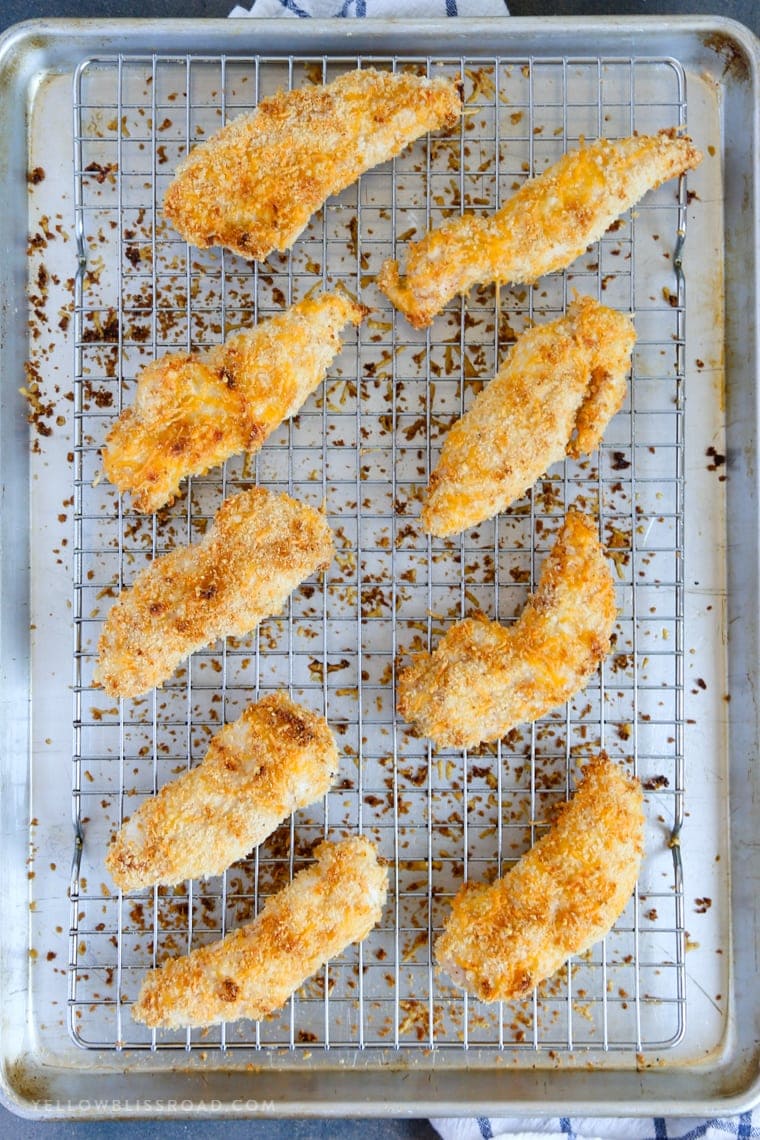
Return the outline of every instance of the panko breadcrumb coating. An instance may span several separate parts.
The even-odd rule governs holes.
[[[242,116],[193,149],[178,167],[175,178],[167,189],[163,205],[164,214],[185,239],[197,247],[224,246],[249,259],[262,260],[273,250],[287,251],[324,201],[353,183],[361,173],[398,155],[406,146],[428,131],[455,125],[461,115],[462,103],[458,80],[441,76],[430,79],[403,72],[397,74],[368,68],[345,73],[328,85],[308,86],[263,99],[252,114]]]
[[[335,843],[322,843],[316,850],[317,862],[298,873],[287,887],[267,900],[257,919],[218,942],[201,947],[182,958],[172,959],[147,974],[132,1012],[134,1019],[151,1027],[169,1029],[206,1026],[243,1018],[260,1020],[281,1007],[306,979],[349,945],[363,940],[380,919],[387,891],[387,870],[379,863],[375,846],[361,836]]]
[[[439,747],[468,748],[499,739],[518,724],[533,721],[579,692],[608,652],[616,614],[614,583],[594,522],[578,512],[569,512],[554,546],[544,562],[537,590],[516,622],[507,626],[481,617],[465,619],[451,627],[432,653],[419,653],[398,677],[398,711],[422,735],[428,737]]]
[[[648,191],[696,166],[703,156],[689,138],[668,130],[653,136],[635,136],[614,142],[602,139],[567,154],[543,173],[525,183],[499,211],[490,216],[466,214],[433,230],[406,250],[406,269],[400,275],[398,261],[386,260],[378,277],[379,287],[416,328],[426,327],[451,299],[478,283],[532,283],[543,275],[567,267],[592,243],[599,239],[611,224]]]
[[[123,411],[107,436],[103,457],[105,475],[122,492],[130,490],[134,509],[150,513],[173,501],[185,476],[202,474],[240,452],[255,453],[281,421],[295,414],[324,377],[329,365],[341,348],[340,330],[348,322],[358,325],[367,311],[340,292],[306,298],[286,311],[204,353],[171,353],[148,365],[139,376],[134,404]]]
[[[120,596],[107,616],[100,636],[94,680],[111,696],[136,697],[166,680],[188,654],[225,636],[243,637],[267,617],[279,613],[290,593],[308,576],[329,566],[333,556],[333,536],[322,513],[284,494],[275,494],[258,487],[229,497],[218,511],[213,523],[201,541],[156,558]]]
[[[571,304],[565,317],[525,332],[516,342],[498,375],[478,395],[469,411],[453,425],[445,439],[439,462],[432,474],[422,511],[423,529],[439,537],[455,534],[501,512],[524,493],[553,463],[590,452],[599,442],[607,424],[623,402],[635,335],[631,320],[585,296]]]
[[[639,874],[644,842],[643,792],[640,783],[602,753],[586,766],[574,796],[561,810],[552,827],[506,875],[491,885],[466,884],[457,894],[434,951],[437,962],[457,984],[485,1002],[523,998],[541,981],[553,975],[571,955],[581,954],[608,933],[625,908]]]
[[[226,725],[214,736],[202,764],[164,786],[157,795],[145,801],[116,834],[107,852],[106,865],[118,887],[128,892],[156,884],[173,885],[186,879],[218,875],[270,835],[287,816],[327,794],[338,767],[338,750],[325,718],[293,702],[284,692],[275,692],[248,706],[234,723]]]

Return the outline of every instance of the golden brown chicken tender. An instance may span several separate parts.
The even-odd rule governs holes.
[[[567,456],[578,457],[596,447],[607,423],[623,402],[635,334],[630,319],[586,297],[572,303],[565,317],[525,332],[515,343],[497,377],[479,393],[472,407],[448,432],[437,467],[433,471],[422,511],[423,529],[437,536],[449,536],[497,514],[522,495],[551,465]]]
[[[214,736],[202,764],[164,786],[157,795],[145,801],[114,837],[107,854],[106,865],[118,887],[126,892],[155,884],[173,885],[185,879],[218,875],[270,835],[287,816],[327,794],[338,767],[338,750],[325,718],[293,702],[284,692],[275,692],[248,706],[235,722],[227,725]]]
[[[201,541],[161,556],[139,574],[131,588],[124,590],[106,617],[100,638],[94,679],[110,696],[135,697],[166,680],[188,654],[225,636],[245,636],[265,618],[279,613],[290,593],[309,575],[328,566],[333,556],[333,536],[322,513],[284,494],[275,494],[258,487],[229,497]]]
[[[260,1020],[279,1008],[309,976],[350,944],[362,941],[380,918],[387,891],[387,870],[379,864],[375,847],[362,836],[337,843],[323,843],[316,849],[317,863],[299,872],[285,889],[268,899],[257,919],[218,942],[199,948],[183,958],[172,959],[147,975],[132,1011],[134,1019],[151,1027],[170,1029],[205,1026],[245,1018]]]
[[[498,740],[516,725],[536,719],[579,692],[609,650],[616,613],[613,579],[593,522],[579,512],[570,512],[551,552],[544,562],[537,590],[516,622],[507,626],[482,618],[468,618],[452,626],[432,653],[417,654],[410,665],[398,677],[398,711],[422,735],[431,738],[438,747],[471,748],[483,742]]]
[[[703,156],[688,137],[666,131],[654,136],[636,136],[615,142],[601,140],[565,155],[542,174],[526,182],[498,212],[487,217],[470,214],[445,223],[408,248],[403,276],[396,261],[386,260],[378,277],[379,287],[416,328],[426,327],[454,295],[467,292],[473,284],[490,282],[531,283],[543,275],[567,267],[592,243],[599,239],[616,218],[636,203],[647,191],[699,164]]]
[[[369,68],[345,73],[327,86],[310,86],[264,98],[252,114],[238,118],[196,148],[181,162],[164,198],[164,213],[187,242],[200,247],[222,245],[249,259],[262,260],[273,250],[287,251],[327,197],[351,185],[363,171],[391,159],[425,132],[455,125],[462,107],[458,81],[441,76],[431,79]]]
[[[134,404],[123,411],[109,433],[103,453],[105,475],[122,491],[131,491],[134,509],[144,512],[155,511],[175,498],[182,478],[203,473],[241,451],[255,453],[281,421],[295,414],[324,377],[330,363],[341,348],[340,330],[348,321],[358,325],[367,311],[339,292],[304,299],[287,311],[229,339],[205,353],[172,353],[147,366],[139,377]]]
[[[552,827],[507,874],[492,884],[466,884],[453,899],[452,909],[434,949],[437,962],[466,991],[486,1002],[524,998],[540,981],[551,976],[572,955],[580,954],[606,935],[625,908],[639,874],[644,842],[643,792],[639,781],[629,777],[603,753],[588,763],[573,798],[562,808]]]

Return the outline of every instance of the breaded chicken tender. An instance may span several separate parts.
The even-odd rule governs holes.
[[[260,1020],[281,1007],[306,979],[350,944],[362,941],[379,920],[387,891],[387,870],[379,864],[375,847],[361,836],[335,843],[322,843],[316,850],[317,862],[298,873],[287,887],[267,900],[257,919],[218,942],[199,948],[183,958],[171,959],[147,975],[131,1014],[136,1020],[151,1027],[169,1029],[204,1026],[246,1018]]]
[[[310,86],[264,98],[253,113],[239,118],[199,145],[180,164],[163,200],[164,214],[186,240],[197,247],[224,246],[249,259],[262,260],[273,250],[287,251],[325,200],[353,183],[361,173],[398,155],[406,146],[428,131],[455,125],[461,114],[462,104],[458,81],[442,76],[431,79],[369,68],[345,73],[328,85]]]
[[[135,510],[153,512],[176,497],[182,478],[204,473],[239,452],[255,453],[281,421],[295,414],[322,380],[331,361],[341,349],[340,329],[348,322],[358,325],[367,311],[342,293],[328,293],[299,302],[287,311],[229,339],[205,353],[169,353],[146,367],[139,378],[134,405],[124,410],[108,434],[103,454],[105,475],[121,492],[130,491]]]
[[[556,541],[543,566],[537,590],[515,623],[505,626],[482,617],[468,618],[452,626],[432,653],[417,654],[411,665],[401,671],[398,680],[398,711],[420,734],[429,738],[439,747],[467,748],[499,739],[518,724],[535,720],[579,692],[610,649],[610,638],[616,615],[613,579],[593,522],[579,512],[570,512]]]
[[[440,537],[457,533],[499,513],[522,495],[552,464],[568,456],[579,457],[596,447],[608,422],[623,402],[635,335],[631,320],[587,297],[571,303],[566,316],[526,332],[515,343],[497,377],[479,393],[471,409],[448,431],[438,465],[431,475],[421,519],[425,530]]]
[[[467,992],[486,1002],[526,997],[537,984],[557,971],[571,955],[581,954],[608,933],[625,908],[638,876],[643,852],[644,824],[642,786],[602,753],[587,765],[573,798],[562,808],[552,827],[506,875],[491,885],[465,885],[454,898],[443,932],[434,946],[437,963]]]
[[[698,165],[703,156],[687,136],[678,136],[671,130],[652,136],[635,136],[615,142],[601,140],[567,154],[542,174],[526,182],[499,211],[490,216],[467,214],[434,230],[408,248],[403,277],[396,261],[386,260],[378,277],[379,287],[416,328],[426,327],[453,296],[466,292],[476,283],[532,283],[543,275],[567,267],[623,213],[636,203],[646,192]]]
[[[338,750],[325,718],[295,703],[284,692],[274,692],[247,707],[237,721],[222,728],[212,740],[202,764],[164,786],[156,796],[144,802],[113,838],[105,862],[115,882],[125,892],[156,884],[173,885],[186,879],[218,875],[270,835],[287,816],[327,794],[338,767]]]
[[[279,613],[291,592],[308,576],[329,566],[333,553],[332,533],[322,513],[286,495],[272,493],[258,487],[229,497],[219,510],[212,525],[200,542],[157,557],[120,596],[107,616],[100,636],[94,681],[115,697],[135,697],[164,682],[188,654],[225,636],[243,637],[267,617]]]

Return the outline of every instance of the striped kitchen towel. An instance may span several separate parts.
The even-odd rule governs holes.
[[[508,1137],[512,1140],[546,1140],[549,1136],[561,1140],[727,1140],[728,1136],[740,1140],[753,1140],[760,1137],[760,1107],[754,1111],[732,1117],[707,1119],[699,1118],[588,1118],[489,1117],[437,1118],[430,1122],[444,1140],[489,1140],[493,1137]]]
[[[238,5],[229,14],[234,17],[272,17],[279,16],[305,18],[312,17],[324,18],[335,17],[418,18],[433,18],[462,16],[475,17],[505,16],[509,14],[505,0],[256,0],[250,9]]]

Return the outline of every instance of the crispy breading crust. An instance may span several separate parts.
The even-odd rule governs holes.
[[[258,487],[230,497],[219,510],[212,525],[200,542],[162,555],[138,575],[132,587],[123,591],[107,616],[100,636],[94,680],[111,696],[134,697],[165,681],[188,654],[224,636],[245,636],[264,618],[279,613],[290,593],[310,574],[328,567],[333,555],[332,533],[322,513],[284,494],[275,494]]]
[[[326,198],[352,184],[362,172],[392,158],[425,132],[456,124],[462,105],[458,81],[441,76],[433,79],[369,68],[345,73],[327,86],[309,86],[263,99],[255,111],[232,122],[196,148],[181,162],[164,198],[163,212],[185,239],[198,247],[222,245],[249,259],[262,260],[273,250],[287,251]]]
[[[654,136],[636,136],[615,142],[601,140],[569,153],[542,174],[526,182],[499,211],[488,217],[466,214],[435,229],[407,249],[404,276],[395,260],[386,260],[377,278],[379,287],[416,328],[426,327],[454,295],[467,292],[473,284],[491,282],[529,283],[550,272],[567,267],[592,243],[598,240],[615,219],[636,203],[647,191],[699,164],[703,156],[687,136],[677,136],[671,129]]]
[[[268,899],[257,919],[218,942],[191,952],[187,957],[169,960],[146,976],[131,1015],[150,1027],[169,1029],[204,1026],[244,1018],[261,1019],[282,1006],[292,993],[311,975],[350,944],[362,941],[380,918],[387,891],[387,870],[379,864],[375,847],[361,836],[336,843],[323,843],[316,849],[317,863],[298,873],[288,887]]]
[[[438,747],[473,747],[483,742],[498,740],[516,725],[537,719],[579,691],[608,652],[616,613],[613,579],[593,522],[578,512],[569,512],[554,546],[543,565],[538,587],[516,623],[508,626],[481,618],[468,618],[452,626],[432,653],[420,653],[398,676],[398,711],[420,734],[432,739]]]
[[[479,393],[472,407],[448,432],[436,470],[432,472],[422,512],[424,530],[441,537],[457,533],[504,510],[536,481],[551,465],[569,455],[577,457],[595,448],[607,423],[623,402],[635,334],[630,319],[585,297],[571,304],[565,317],[525,332],[516,342],[498,375]]]
[[[205,353],[172,353],[164,356],[147,366],[139,377],[134,405],[124,410],[109,432],[103,452],[104,474],[122,492],[130,490],[134,509],[152,513],[175,498],[182,478],[203,473],[241,451],[255,453],[281,421],[294,415],[323,378],[330,363],[341,348],[340,330],[349,321],[358,326],[367,310],[339,292],[304,299],[289,310],[227,340]]]
[[[625,908],[639,874],[644,842],[643,792],[639,781],[628,776],[603,753],[588,763],[572,800],[563,806],[553,826],[505,876],[491,885],[465,885],[455,897],[443,931],[434,948],[437,962],[457,984],[485,1002],[523,998],[540,982],[559,969],[570,955],[580,954],[606,935]]]
[[[163,787],[157,795],[145,802],[112,839],[105,863],[118,887],[127,892],[156,884],[172,885],[186,879],[218,875],[264,840],[287,816],[327,794],[338,767],[338,750],[325,718],[295,703],[284,692],[274,692],[247,707],[237,721],[222,728],[211,741],[203,763]]]

